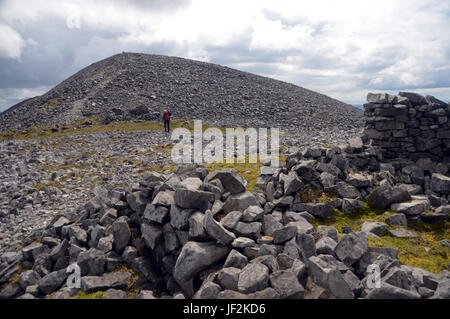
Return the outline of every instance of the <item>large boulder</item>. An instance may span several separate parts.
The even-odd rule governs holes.
[[[215,179],[219,179],[221,182],[226,192],[230,192],[232,194],[236,194],[244,192],[246,190],[247,182],[244,177],[239,174],[235,169],[225,169],[223,170],[215,171],[206,176],[205,181],[207,183]]]
[[[345,236],[341,239],[336,247],[335,251],[336,255],[345,265],[350,266],[360,260],[363,255],[367,252],[368,248],[368,238],[365,232],[360,232],[358,233],[351,233]]]
[[[116,272],[105,274],[102,276],[86,276],[81,278],[81,289],[86,292],[90,292],[97,291],[112,289],[124,289],[128,287],[131,282],[131,274],[128,272],[121,271],[123,272]]]
[[[333,217],[335,213],[334,211],[334,207],[329,204],[321,203],[297,203],[290,205],[290,210],[296,212],[305,212],[305,211],[314,216],[319,218],[323,218],[324,219]]]
[[[444,175],[436,173],[432,175],[431,183],[431,187],[432,191],[443,194],[450,194],[450,177],[448,177]]]
[[[316,256],[311,256],[307,261],[309,272],[314,283],[327,290],[325,291],[334,298],[341,299],[354,299],[354,294],[352,289],[345,279],[341,272],[334,265],[327,262],[327,261]]]
[[[271,286],[277,291],[282,299],[301,299],[304,294],[304,290],[303,286],[299,283],[298,279],[294,272],[290,270],[281,270],[272,273],[269,278]]]
[[[247,191],[237,194],[233,194],[228,197],[223,206],[222,209],[226,214],[233,211],[243,211],[247,209],[248,207],[253,206],[259,206],[259,204],[256,198],[253,194],[248,191]]]
[[[114,239],[114,246],[115,250],[119,253],[122,253],[123,249],[127,246],[130,240],[131,236],[131,232],[129,226],[127,222],[126,217],[123,216],[118,219],[112,224],[112,228]]]
[[[407,216],[415,216],[419,215],[425,211],[426,210],[430,209],[430,203],[428,199],[414,199],[410,201],[392,205],[391,208],[394,211],[405,214]]]
[[[211,211],[208,210],[205,214],[204,221],[203,220],[204,226],[204,227],[209,236],[210,236],[216,240],[221,244],[223,245],[227,245],[231,244],[236,237],[235,234],[229,231],[223,226],[218,222],[215,220],[211,212]]]
[[[190,241],[184,245],[182,250],[176,262],[174,269],[174,277],[181,285],[193,278],[196,274],[224,258],[229,253],[231,248],[212,242],[196,242]]]
[[[182,208],[189,209],[200,209],[205,208],[208,202],[212,204],[215,200],[214,193],[197,190],[193,190],[184,188],[176,188],[174,195],[174,200],[176,205]]]
[[[291,170],[287,176],[284,181],[284,192],[285,196],[287,196],[293,194],[299,190],[300,190],[303,184],[297,174],[294,170]]]
[[[260,291],[267,288],[269,279],[269,271],[268,267],[261,263],[250,263],[242,270],[239,276],[238,285],[238,290],[242,293],[246,294],[255,292]]]
[[[362,226],[362,231],[365,232],[374,234],[378,236],[384,236],[387,230],[387,226],[385,223],[379,222],[364,222]]]

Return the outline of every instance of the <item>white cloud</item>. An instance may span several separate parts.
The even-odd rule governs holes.
[[[0,24],[0,34],[2,35],[2,39],[0,42],[0,57],[10,58],[15,59],[20,59],[22,50],[26,45],[26,40],[22,39],[21,35],[9,26],[4,24]]]
[[[62,2],[55,0],[40,1],[8,0],[0,4],[0,30],[5,41],[0,42],[0,55],[18,59],[28,42],[16,31],[39,27],[41,23],[54,19],[65,22],[69,13],[74,11],[73,6],[79,8],[81,16],[81,29],[92,34],[84,44],[72,49],[80,55],[74,59],[73,64],[81,67],[94,59],[107,58],[102,55],[148,47],[161,43],[167,43],[167,54],[214,62],[218,59],[228,65],[284,80],[337,97],[364,100],[367,92],[371,90],[397,88],[420,89],[430,87],[450,87],[450,43],[448,39],[450,2],[435,0],[319,0],[315,1],[265,0],[234,0],[222,1],[214,0],[170,1],[159,1],[142,2],[128,0],[106,1],[70,0]],[[104,32],[115,34],[115,38],[101,38]],[[55,46],[64,45],[66,39],[56,39]],[[211,47],[223,49],[220,57]],[[236,61],[239,56],[246,55],[246,61]]]

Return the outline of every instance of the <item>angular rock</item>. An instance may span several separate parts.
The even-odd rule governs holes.
[[[247,209],[248,207],[253,206],[258,206],[259,204],[257,200],[253,194],[248,191],[240,193],[230,195],[225,202],[222,208],[222,209],[227,215],[229,212],[236,211],[243,211]]]
[[[235,169],[224,169],[211,173],[205,178],[205,182],[209,182],[215,179],[219,179],[221,182],[226,192],[230,192],[232,194],[238,194],[243,192],[246,190],[247,182],[244,177],[239,174]]]
[[[212,203],[215,201],[215,197],[213,193],[196,190],[192,190],[180,188],[177,188],[174,195],[174,200],[176,205],[182,208],[189,209],[200,209],[204,208],[207,203]]]
[[[342,211],[347,214],[355,214],[360,212],[364,207],[364,205],[362,201],[358,199],[350,199],[344,198],[342,204]]]
[[[350,266],[357,262],[368,250],[368,239],[366,234],[362,232],[358,233],[352,233],[345,236],[341,239],[336,247],[335,251],[336,255],[345,265]]]
[[[111,289],[125,289],[130,285],[131,281],[131,274],[128,272],[121,271],[123,272],[114,272],[106,274],[102,276],[86,276],[81,278],[81,287],[82,291],[89,292],[99,291]]]
[[[143,223],[142,225],[141,223],[141,229],[142,237],[144,240],[146,244],[150,249],[154,250],[161,239],[162,235],[163,235],[161,227],[160,227],[153,225]]]
[[[271,274],[269,278],[271,286],[277,291],[282,299],[301,299],[304,294],[304,290],[303,286],[299,283],[298,279],[294,272],[290,270],[281,270],[275,272]]]
[[[401,213],[399,214],[395,214],[386,218],[385,221],[387,223],[394,226],[402,226],[406,227],[407,226],[407,222],[406,215]]]
[[[244,267],[239,276],[238,284],[238,288],[239,292],[247,294],[263,290],[263,289],[267,288],[269,279],[269,269],[264,265],[260,263],[251,263]]]
[[[210,236],[216,240],[223,245],[228,245],[234,241],[232,240],[236,239],[236,237],[233,233],[225,229],[226,228],[219,223],[220,222],[215,221],[211,211],[207,210],[205,214],[204,221],[204,227],[209,236]]]
[[[191,241],[185,244],[176,262],[174,270],[174,278],[179,282],[183,283],[193,278],[196,274],[222,259],[230,252],[230,248],[211,242],[204,243]]]
[[[245,267],[248,263],[248,258],[240,253],[236,250],[233,249],[229,254],[224,264],[224,268],[234,267],[235,268],[241,269]]]
[[[377,222],[364,222],[362,226],[362,231],[365,232],[374,234],[378,236],[383,236],[385,235],[387,230],[387,226],[385,223]]]
[[[114,239],[114,247],[116,251],[120,254],[122,253],[124,248],[128,245],[129,242],[131,237],[131,233],[126,217],[123,216],[118,219],[112,224],[112,228]]]

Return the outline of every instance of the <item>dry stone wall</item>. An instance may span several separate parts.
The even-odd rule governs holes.
[[[377,94],[369,93],[367,99],[368,103],[364,105],[366,118],[365,135],[375,147],[379,148],[385,159],[406,158],[416,161],[422,158],[429,158],[437,162],[450,162],[450,124],[448,120],[450,112],[449,104],[428,95],[424,97],[416,93],[400,92],[398,96],[386,94]]]

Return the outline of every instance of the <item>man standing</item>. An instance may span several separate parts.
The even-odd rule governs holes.
[[[169,132],[170,134],[170,121],[171,113],[167,110],[165,110],[163,114],[164,126],[165,132]]]

